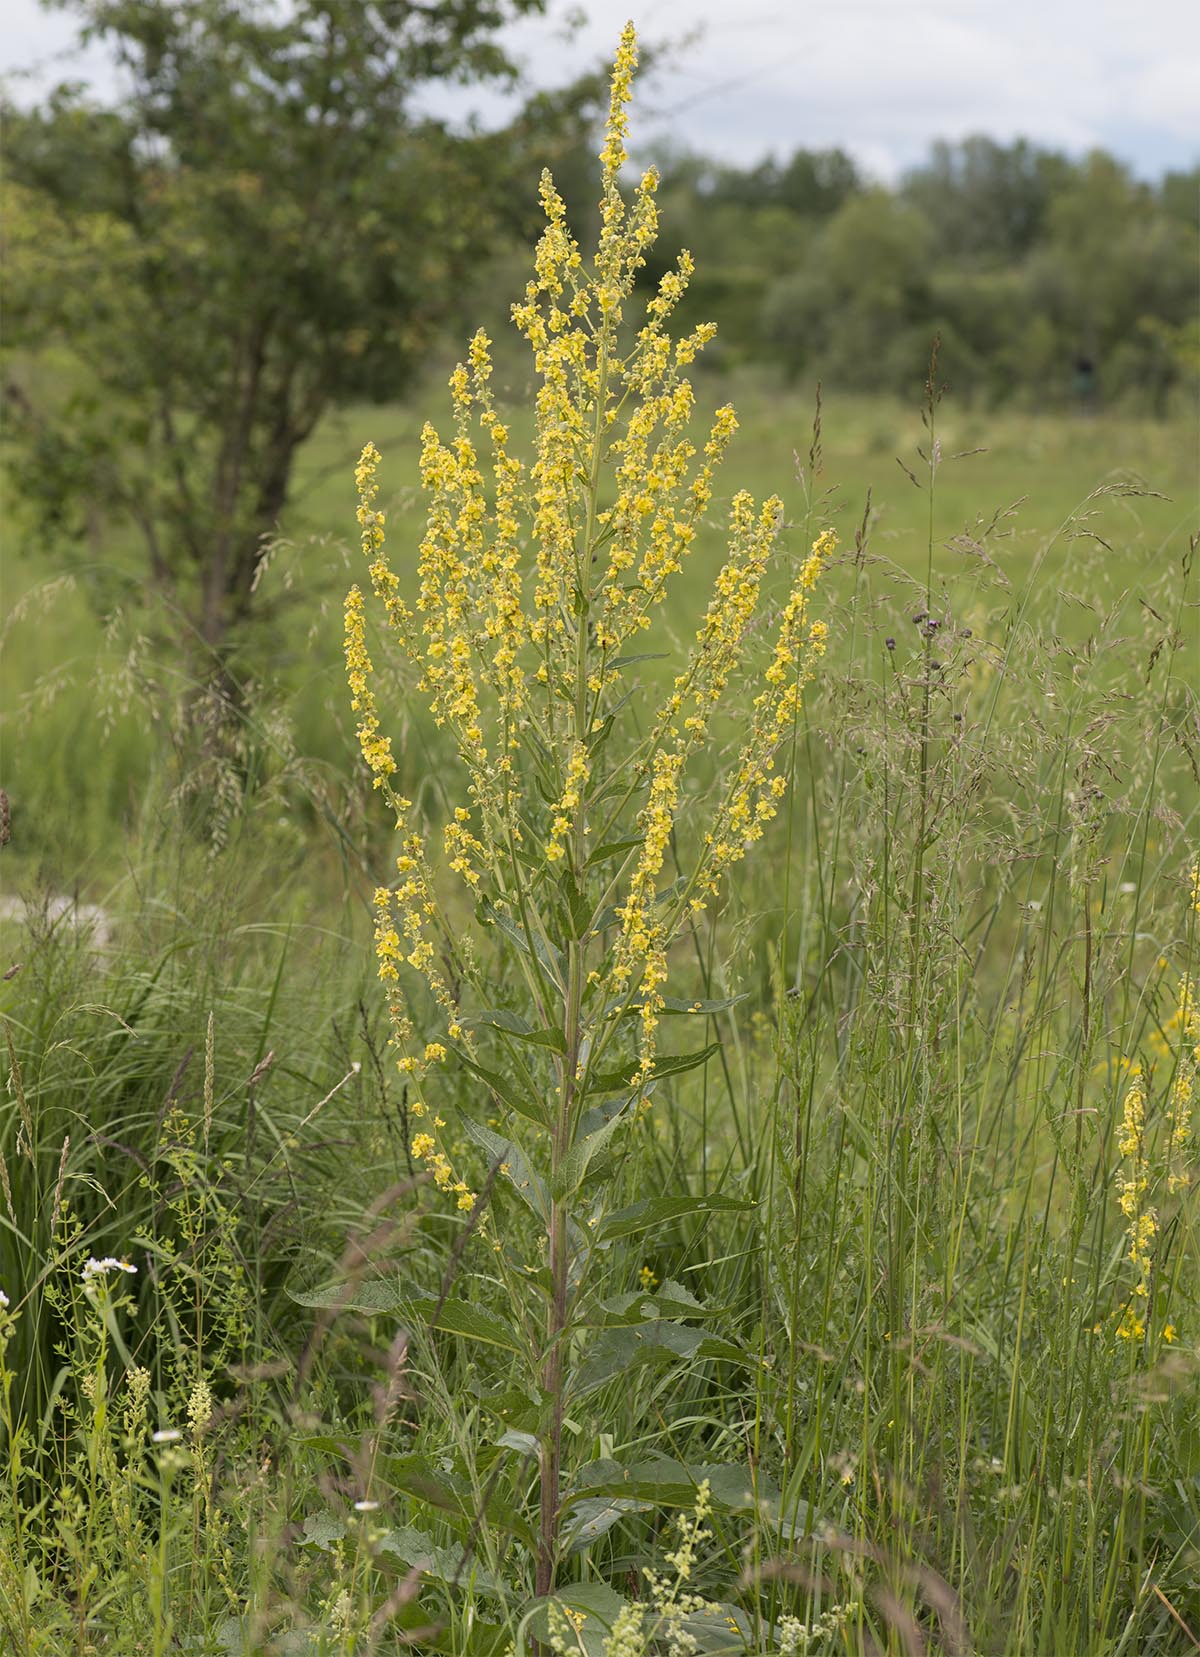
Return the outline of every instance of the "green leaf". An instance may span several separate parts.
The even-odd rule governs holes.
[[[550,1199],[545,1183],[532,1167],[517,1144],[498,1135],[490,1129],[467,1118],[460,1118],[462,1125],[467,1134],[485,1151],[490,1163],[500,1163],[501,1174],[540,1219],[547,1222],[550,1212]]]
[[[547,1047],[565,1055],[566,1047],[565,1036],[561,1030],[550,1028],[536,1030],[521,1016],[506,1009],[488,1009],[463,1022],[472,1027],[490,1027],[501,1031],[505,1034],[530,1044]]]
[[[308,1291],[287,1290],[289,1297],[297,1304],[305,1307],[377,1314],[388,1314],[397,1312],[405,1300],[404,1292],[396,1282],[390,1279],[373,1279],[357,1284],[343,1282],[331,1282]]]
[[[524,1357],[528,1355],[524,1344],[510,1326],[501,1318],[453,1295],[440,1304],[435,1299],[418,1299],[407,1302],[406,1309],[414,1320],[420,1320],[424,1326],[502,1348]]]
[[[303,1534],[300,1540],[303,1545],[313,1545],[324,1551],[329,1551],[335,1543],[344,1539],[346,1534],[346,1528],[343,1520],[328,1512],[324,1512],[307,1516],[304,1521]]]
[[[693,1507],[700,1484],[707,1479],[714,1508],[725,1512],[754,1511],[763,1503],[777,1502],[780,1494],[774,1483],[760,1474],[756,1484],[749,1468],[739,1464],[685,1464],[671,1457],[655,1456],[628,1464],[605,1458],[582,1466],[572,1483],[572,1489],[564,1499],[565,1508],[572,1509],[582,1496],[624,1496],[662,1506],[681,1508]]]
[[[492,1092],[513,1111],[544,1128],[549,1122],[548,1114],[539,1108],[537,1103],[511,1084],[504,1076],[479,1064],[463,1049],[454,1046],[452,1050],[460,1063],[487,1083]]]
[[[604,1329],[591,1344],[586,1358],[572,1378],[571,1389],[574,1396],[587,1396],[613,1380],[625,1377],[635,1368],[668,1366],[684,1358],[698,1362],[719,1361],[749,1368],[757,1361],[736,1344],[707,1335],[701,1330],[674,1321],[650,1319],[635,1325],[627,1324]]]
[[[568,1197],[580,1189],[585,1179],[589,1165],[594,1156],[606,1146],[618,1127],[627,1122],[628,1118],[623,1112],[615,1114],[600,1127],[574,1143],[561,1163],[552,1193],[560,1200]]]
[[[608,1497],[584,1497],[573,1505],[572,1520],[565,1533],[564,1545],[569,1555],[584,1551],[628,1514],[650,1511],[654,1504],[624,1496]]]
[[[375,1461],[375,1476],[380,1488],[410,1497],[462,1521],[464,1538],[477,1518],[479,1506],[478,1493],[471,1481],[456,1474],[435,1469],[427,1458],[418,1454],[404,1455],[381,1455]],[[529,1546],[533,1546],[533,1530],[514,1504],[501,1494],[494,1493],[487,1499],[485,1515],[497,1528],[517,1536]],[[305,1434],[299,1441],[302,1446],[353,1464],[359,1453],[359,1447],[331,1434]]]
[[[748,998],[750,992],[743,992],[727,998],[710,1000],[663,997],[660,1010],[663,1015],[678,1015],[709,1016],[729,1010]],[[631,1000],[617,998],[606,1005],[600,1016],[607,1019],[617,1016],[625,1016],[640,1012],[643,1004],[641,998],[636,996]]]
[[[642,837],[632,837],[625,839],[603,843],[592,852],[587,861],[586,867],[590,867],[595,864],[615,856],[622,856],[631,850],[641,846],[644,842]]]
[[[661,660],[669,660],[668,653],[650,652],[635,654],[613,658],[606,666],[611,669],[620,669],[646,661]]]
[[[598,1240],[609,1241],[633,1235],[670,1221],[721,1212],[743,1212],[754,1205],[746,1200],[720,1196],[702,1197],[665,1197],[644,1199],[602,1219],[593,1234]]]
[[[587,739],[587,746],[593,753],[599,749],[610,734],[614,723],[614,714],[610,713],[604,720],[598,730],[589,733]]]
[[[508,1590],[500,1580],[478,1563],[465,1559],[464,1549],[438,1547],[425,1532],[405,1524],[389,1532],[377,1544],[381,1551],[392,1553],[411,1569],[419,1569],[423,1575],[444,1583],[459,1582],[494,1597],[508,1598]]]
[[[704,1306],[683,1286],[667,1280],[656,1292],[636,1291],[604,1299],[597,1303],[601,1316],[591,1321],[603,1326],[633,1325],[658,1319],[711,1318],[728,1312],[731,1308]]]
[[[584,1616],[577,1637],[583,1657],[604,1657],[605,1643],[627,1601],[604,1583],[590,1582],[572,1586],[547,1599],[537,1602],[522,1620],[517,1633],[516,1657],[529,1657],[531,1640],[545,1644],[549,1641],[549,1606],[553,1603]]]
[[[649,1082],[656,1082],[668,1076],[682,1074],[706,1063],[722,1046],[718,1040],[700,1050],[678,1055],[664,1055],[657,1058],[650,1073]],[[612,1093],[628,1088],[637,1070],[637,1066],[633,1061],[618,1071],[595,1075],[588,1081],[587,1093]]]
[[[561,953],[535,932],[531,941],[534,954],[559,991],[563,992],[565,980],[565,964]],[[530,940],[512,918],[501,911],[487,898],[482,900],[486,919],[494,924],[525,954],[530,954]]]

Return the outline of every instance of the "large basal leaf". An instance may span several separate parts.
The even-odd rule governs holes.
[[[590,1582],[565,1588],[551,1598],[540,1601],[525,1615],[519,1626],[515,1651],[516,1657],[531,1657],[534,1642],[546,1643],[549,1639],[549,1609],[551,1602],[582,1616],[577,1637],[582,1657],[605,1657],[604,1647],[618,1616],[625,1605],[625,1600],[605,1583]]]

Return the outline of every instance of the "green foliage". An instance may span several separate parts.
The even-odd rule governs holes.
[[[497,147],[459,138],[412,112],[415,96],[433,81],[512,72],[494,37],[505,20],[536,8],[539,0],[502,0],[490,5],[388,6],[227,4],[227,0],[77,0],[81,26],[116,49],[127,90],[115,108],[101,111],[65,89],[32,114],[7,113],[9,337],[23,353],[11,369],[16,417],[10,424],[25,493],[40,504],[42,523],[67,550],[86,525],[109,519],[135,528],[145,551],[143,574],[177,606],[200,648],[218,654],[253,607],[259,559],[289,497],[295,453],[327,408],[348,396],[394,395],[406,383],[486,244],[492,221],[486,202]],[[29,373],[28,352],[56,362],[53,375]]]
[[[840,152],[797,151],[789,162],[739,169],[684,156],[667,163],[663,191],[675,238],[695,252],[702,270],[684,317],[718,321],[724,361],[771,360],[789,376],[815,377],[838,389],[894,393],[915,381],[934,332],[942,333],[944,367],[957,392],[996,403],[1013,398],[1056,406],[1078,399],[1077,364],[1092,363],[1086,402],[1127,400],[1161,416],[1196,387],[1194,277],[1199,248],[1195,174],[1170,174],[1157,188],[1135,181],[1124,166],[1098,150],[1077,162],[1019,139],[1008,146],[978,136],[933,145],[929,159],[891,191],[869,186]],[[647,278],[661,274],[651,255]]]

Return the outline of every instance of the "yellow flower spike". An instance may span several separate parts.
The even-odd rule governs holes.
[[[357,732],[361,752],[373,776],[375,788],[380,788],[396,772],[396,764],[392,754],[390,738],[381,735],[376,703],[369,681],[374,671],[366,645],[364,600],[361,591],[355,584],[347,595],[344,612],[344,651],[348,683],[351,691],[351,708],[360,714]]]

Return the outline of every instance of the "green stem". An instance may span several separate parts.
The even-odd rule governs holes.
[[[551,1208],[548,1235],[551,1294],[547,1317],[547,1344],[541,1383],[549,1398],[549,1419],[542,1443],[536,1590],[539,1597],[553,1592],[558,1554],[566,1338],[570,1317],[567,1195],[560,1188],[561,1168],[571,1146],[582,1048],[582,1007],[586,976],[586,939],[572,936],[568,942],[563,1055],[558,1105],[551,1146]],[[609,364],[609,335],[607,327],[599,339],[596,409],[585,524],[577,570],[574,742],[585,742],[589,733],[588,660],[590,617],[590,562],[596,526]],[[573,813],[570,868],[582,872],[585,861],[587,791],[584,787]]]

